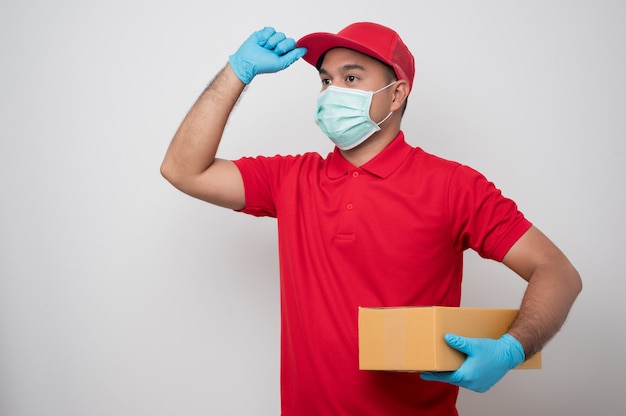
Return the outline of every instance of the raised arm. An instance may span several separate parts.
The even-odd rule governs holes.
[[[231,161],[216,159],[215,156],[228,118],[245,86],[236,76],[228,64],[213,80],[194,104],[179,127],[170,144],[161,166],[161,174],[176,188],[192,196],[214,204],[234,209],[242,209],[245,205],[243,183],[238,170]]]
[[[237,101],[245,88],[257,74],[275,72],[286,68],[307,52],[301,48],[295,48],[295,41],[269,27],[252,34],[242,45],[237,52],[229,57],[229,62],[217,75],[203,92],[188,113],[171,141],[161,166],[161,174],[178,189],[192,196],[213,204],[233,209],[242,209],[245,205],[245,196],[241,175],[233,162],[216,158],[216,153],[228,119]]]

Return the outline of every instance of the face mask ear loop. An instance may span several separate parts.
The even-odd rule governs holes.
[[[375,91],[371,94],[373,95],[381,91],[382,91],[396,83],[398,81],[394,81],[389,84],[376,91]],[[393,113],[394,112],[390,112],[384,119],[377,123],[375,124],[378,126],[379,126],[390,117]]]
[[[397,82],[398,81],[394,81],[389,84],[383,87],[378,90],[375,91],[371,94],[375,94],[388,88]]]
[[[376,122],[377,126],[379,126],[390,117],[393,113],[394,112],[390,112],[383,120],[378,123],[377,124]]]

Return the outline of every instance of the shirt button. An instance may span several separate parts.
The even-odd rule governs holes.
[[[348,203],[346,207],[349,211],[350,210],[353,208],[353,204],[352,203]]]
[[[359,176],[359,172],[353,172],[353,177],[355,178]]]

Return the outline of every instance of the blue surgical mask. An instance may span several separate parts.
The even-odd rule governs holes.
[[[380,130],[380,125],[391,116],[392,111],[381,121],[377,123],[371,120],[369,113],[373,95],[387,88],[395,83],[395,81],[376,91],[370,91],[332,86],[321,92],[318,98],[315,120],[322,131],[342,150],[349,150],[362,143],[373,134]]]

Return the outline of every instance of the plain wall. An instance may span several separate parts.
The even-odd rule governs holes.
[[[415,54],[417,72],[403,127],[410,144],[479,169],[520,206],[521,210],[559,245],[581,273],[585,287],[560,334],[544,348],[544,369],[512,372],[486,395],[462,390],[458,406],[462,415],[494,415],[611,414],[622,406],[623,375],[626,371],[623,298],[626,287],[622,265],[626,202],[626,2],[605,0],[569,1],[447,1],[275,2],[143,1],[23,1],[0,4],[0,416],[279,415],[279,300],[275,220],[251,217],[196,201],[172,188],[159,174],[159,165],[175,129],[205,86],[250,33],[268,24],[296,39],[312,31],[336,31],[356,20],[376,21],[396,28]],[[333,149],[311,118],[320,84],[315,70],[301,60],[284,72],[256,77],[230,119],[220,152],[221,157],[315,151],[326,154]],[[501,265],[467,253],[463,305],[517,308],[526,284]]]

